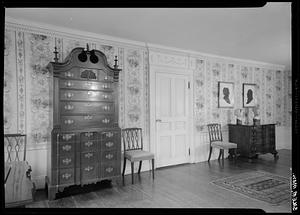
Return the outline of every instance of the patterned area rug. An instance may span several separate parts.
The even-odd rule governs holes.
[[[212,183],[232,191],[234,191],[252,198],[263,201],[273,204],[277,205],[290,202],[291,191],[290,190],[290,180],[287,178],[269,173],[262,171],[252,171],[250,172],[244,173],[225,178],[216,180],[211,182]]]

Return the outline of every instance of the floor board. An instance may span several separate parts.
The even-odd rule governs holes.
[[[278,150],[279,154],[279,158],[276,162],[271,154],[260,155],[257,159],[250,163],[245,159],[238,159],[237,163],[225,159],[224,164],[215,160],[209,162],[202,162],[194,164],[188,164],[156,169],[155,172],[155,178],[153,181],[150,172],[144,172],[139,176],[135,174],[135,184],[131,185],[131,175],[125,176],[124,184],[119,184],[99,183],[95,185],[90,185],[85,188],[86,192],[81,192],[75,187],[76,192],[67,191],[57,199],[53,201],[48,201],[44,190],[37,191],[36,201],[25,207],[30,208],[113,208],[257,208],[262,209],[267,212],[291,212],[290,205],[283,204],[276,206],[230,191],[214,185],[211,181],[221,178],[243,173],[252,170],[260,170],[287,177],[290,175],[291,161],[291,150]]]

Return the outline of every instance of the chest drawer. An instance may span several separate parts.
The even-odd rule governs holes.
[[[58,134],[59,136],[59,140],[60,144],[62,142],[75,142],[76,136],[76,134],[74,133],[62,133]]]
[[[88,164],[82,165],[81,172],[81,179],[84,180],[94,179],[97,178],[97,164],[95,163],[93,164]]]
[[[62,142],[60,143],[59,144],[59,154],[62,155],[68,153],[74,153],[75,149],[75,143],[73,142]]]
[[[68,168],[73,167],[75,162],[74,161],[74,154],[70,154],[72,153],[64,155],[59,156],[59,168]]]
[[[60,88],[71,89],[73,88],[77,89],[92,90],[111,91],[112,91],[113,87],[112,83],[110,82],[104,82],[86,81],[70,80],[64,79],[60,79],[59,84]]]
[[[102,151],[101,154],[101,162],[108,162],[117,160],[117,151],[115,150],[111,150],[113,151]]]
[[[120,164],[119,164],[115,162],[111,162],[107,163],[101,164],[100,168],[101,176],[104,177],[108,177],[115,176],[120,174]]]
[[[111,115],[104,115],[98,114],[100,115],[95,115],[75,116],[61,116],[61,125],[62,129],[68,130],[75,129],[96,128],[103,127],[109,127],[113,125],[114,121],[114,117]]]
[[[60,105],[60,110],[61,114],[77,113],[84,114],[89,113],[93,114],[94,113],[114,113],[114,104],[110,102],[61,102]]]
[[[81,141],[81,150],[82,152],[87,151],[96,151],[97,149],[97,144],[98,146],[97,142],[99,141],[95,140],[85,140]]]
[[[74,169],[62,169],[60,170],[59,171],[59,184],[69,184],[74,183],[74,179],[75,177],[74,173]]]
[[[99,91],[95,91],[77,90],[60,90],[60,100],[79,101],[108,101],[112,102],[113,101],[113,97],[112,93]]]
[[[104,131],[106,132],[101,132],[100,135],[101,141],[108,141],[113,140],[111,141],[117,140],[120,136],[120,132],[116,131]]]
[[[81,142],[82,141],[97,140],[98,138],[98,133],[96,132],[81,132],[80,135]]]
[[[85,153],[81,153],[81,158],[82,164],[91,164],[97,162],[97,152],[83,152]]]
[[[121,144],[116,142],[118,141],[113,140],[115,139],[109,140],[110,139],[101,141],[100,148],[101,146],[101,151],[112,150],[116,149],[117,148],[117,144]]]

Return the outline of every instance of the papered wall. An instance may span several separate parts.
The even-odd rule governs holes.
[[[291,126],[291,99],[290,88],[291,76],[290,72],[286,72],[281,69],[272,68],[272,69],[257,65],[256,66],[238,63],[224,62],[224,61],[212,58],[201,59],[197,58],[194,73],[194,105],[195,121],[194,123],[196,132],[202,132],[206,130],[206,124],[214,122],[220,123],[223,125],[230,123],[236,123],[236,117],[234,114],[234,110],[238,108],[243,108],[242,91],[243,83],[252,83],[257,85],[257,102],[260,112],[261,123],[265,124],[270,123],[275,123],[280,126]],[[230,82],[234,82],[234,108],[218,108],[218,81]]]
[[[280,126],[287,127],[291,126],[291,75],[289,71],[262,65],[253,65],[246,62],[221,59],[203,55],[191,57],[188,53],[182,53],[182,56],[164,55],[163,53],[149,57],[149,52],[146,45],[129,44],[118,41],[106,40],[87,36],[83,33],[76,35],[65,33],[55,33],[28,25],[24,26],[18,23],[8,23],[5,27],[4,74],[4,133],[26,133],[28,138],[28,157],[33,169],[33,179],[37,181],[37,187],[44,185],[44,179],[46,172],[46,154],[50,141],[52,110],[52,105],[49,98],[51,89],[49,85],[51,76],[45,67],[54,57],[54,46],[57,46],[59,54],[59,62],[63,60],[74,47],[85,47],[88,42],[90,49],[97,49],[103,51],[106,55],[110,64],[114,65],[114,56],[117,55],[119,60],[119,66],[122,70],[119,80],[119,124],[121,128],[128,127],[142,127],[144,132],[145,149],[149,148],[149,131],[150,127],[149,108],[149,64],[151,60],[158,64],[193,70],[193,76],[194,95],[193,103],[194,135],[194,153],[197,157],[194,162],[206,160],[208,151],[206,124],[212,122],[219,122],[223,125],[235,122],[234,109],[242,107],[242,83],[255,83],[258,87],[258,101],[260,108],[262,123],[276,123]],[[235,101],[234,108],[218,108],[218,81],[227,81],[234,82]]]

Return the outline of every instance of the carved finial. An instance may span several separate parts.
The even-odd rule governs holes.
[[[89,44],[87,42],[87,52],[89,52]]]
[[[58,53],[56,45],[54,48],[56,50],[53,52],[55,55],[54,60],[56,64],[58,61],[58,55],[57,57]]]
[[[118,60],[116,55],[114,61],[115,62],[114,67],[116,69],[118,69]]]

